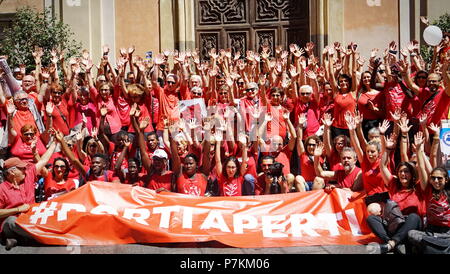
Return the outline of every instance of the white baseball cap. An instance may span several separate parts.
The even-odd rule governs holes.
[[[156,149],[153,153],[152,158],[157,157],[163,159],[168,159],[168,155],[167,154],[164,150],[160,149]]]

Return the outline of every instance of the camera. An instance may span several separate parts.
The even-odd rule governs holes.
[[[270,193],[273,194],[280,193],[281,191],[280,185],[278,183],[278,179],[283,176],[283,169],[284,165],[278,162],[274,162],[269,168],[269,172],[268,175],[273,178],[270,186]]]

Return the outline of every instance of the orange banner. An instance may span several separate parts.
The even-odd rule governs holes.
[[[78,189],[49,201],[33,205],[30,211],[19,216],[17,223],[31,234],[41,243],[52,245],[106,245],[136,243],[161,243],[218,241],[229,246],[245,248],[326,245],[351,245],[366,244],[372,241],[377,241],[365,222],[367,215],[363,195],[335,188],[329,195],[322,190],[309,192],[274,195],[231,197],[195,197],[166,192],[158,194],[152,190],[128,185],[99,182],[91,182]]]

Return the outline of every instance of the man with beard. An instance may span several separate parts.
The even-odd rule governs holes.
[[[325,188],[325,191],[330,191],[334,188],[338,188],[349,189],[353,191],[361,191],[363,187],[362,182],[362,172],[360,168],[355,165],[357,160],[356,152],[350,147],[344,147],[341,152],[341,163],[344,168],[336,171],[324,171],[321,166],[319,159],[323,152],[324,146],[322,142],[321,144],[317,145],[314,151],[314,166],[316,174],[321,177],[327,180],[333,181],[337,181],[337,184],[333,184],[329,183]]]
[[[446,119],[449,112],[450,100],[450,80],[447,73],[443,73],[444,81],[446,85],[445,89],[441,85],[441,76],[436,73],[430,73],[427,78],[427,82],[425,87],[421,88],[411,79],[410,74],[409,63],[401,61],[400,64],[402,71],[402,75],[408,87],[419,97],[420,107],[421,111],[419,111],[417,117],[419,117],[424,114],[428,115],[427,125],[434,123],[435,125],[439,125],[442,119]],[[440,71],[447,72],[449,64],[449,59],[446,58]]]

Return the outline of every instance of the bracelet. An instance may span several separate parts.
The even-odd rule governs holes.
[[[438,137],[433,137],[433,140],[440,140],[440,138]]]
[[[389,50],[389,53],[393,54],[397,54],[397,51],[393,50]]]
[[[400,136],[403,138],[409,138],[407,137],[409,136],[405,135]]]

